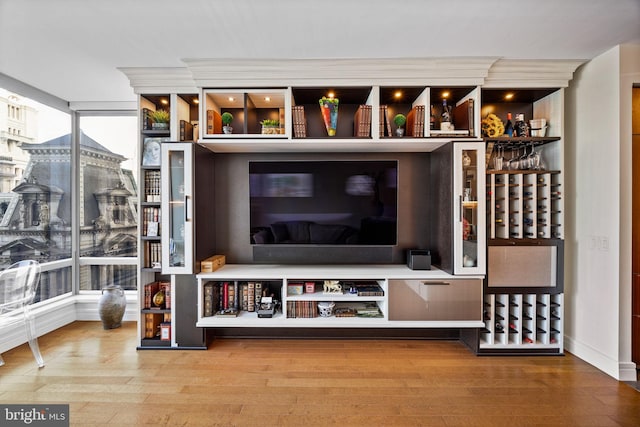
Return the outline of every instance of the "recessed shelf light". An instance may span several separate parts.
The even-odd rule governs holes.
[[[395,92],[394,95],[395,98],[398,99],[402,97],[402,92],[398,90],[398,91]]]
[[[168,104],[168,100],[163,98],[163,99],[160,100],[161,104],[166,105]]]
[[[504,100],[509,100],[513,99],[514,95],[514,93],[506,93],[504,97],[506,99]]]
[[[445,99],[449,97],[450,96],[450,92],[446,91],[443,91],[441,95],[443,99]]]
[[[264,100],[267,102],[270,102],[271,100],[272,99],[268,96],[265,96]]]
[[[334,92],[329,92],[327,95],[327,97],[332,99],[332,98],[336,97],[335,96]]]
[[[234,102],[235,100],[235,98],[233,97],[228,97],[228,99],[230,102]]]

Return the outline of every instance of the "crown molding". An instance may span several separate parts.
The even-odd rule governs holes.
[[[444,58],[432,58],[304,59],[184,59],[185,67],[122,67],[118,69],[128,77],[135,94],[168,93],[196,93],[201,88],[319,86],[341,85],[348,86],[481,86],[485,88],[542,88],[567,87],[576,69],[587,61],[581,60],[558,60],[500,59],[492,57],[450,57]]]
[[[122,72],[129,78],[130,84],[136,94],[145,94],[171,92],[172,93],[197,93],[198,91],[191,74],[188,68],[182,67],[119,67],[118,69]]]
[[[530,60],[508,59],[500,59],[494,63],[490,69],[482,88],[544,88],[567,87],[572,79],[575,71],[579,66],[586,62],[585,60]]]
[[[481,85],[488,73],[489,68],[498,58],[434,58],[326,59],[183,59],[192,75],[197,87],[297,86],[312,85],[316,86],[341,85]]]

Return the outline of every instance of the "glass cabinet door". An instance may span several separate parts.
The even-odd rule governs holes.
[[[486,251],[485,208],[485,168],[484,143],[454,143],[454,207],[454,254],[454,274],[484,274],[486,269],[485,255]]]
[[[191,163],[192,153],[192,144],[186,143],[170,143],[163,143],[162,152],[162,189],[163,195],[162,222],[163,230],[162,239],[163,255],[162,274],[192,274],[193,262],[193,242],[192,237],[193,225]]]

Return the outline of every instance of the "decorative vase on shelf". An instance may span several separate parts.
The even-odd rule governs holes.
[[[225,134],[232,134],[233,132],[233,127],[228,125],[226,125],[222,127],[224,135]]]
[[[336,98],[328,98],[323,96],[319,101],[320,106],[323,119],[328,135],[329,136],[335,136],[337,127],[338,112],[339,100]]]
[[[105,330],[119,328],[123,318],[126,307],[126,300],[123,289],[118,285],[110,285],[102,289],[102,294],[98,305],[99,315]]]

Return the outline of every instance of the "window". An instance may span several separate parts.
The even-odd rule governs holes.
[[[137,118],[134,111],[128,113],[98,112],[81,112],[79,121],[80,133],[80,204],[79,221],[81,238],[80,257],[80,291],[99,290],[110,284],[119,284],[124,290],[135,290],[137,280],[136,267],[132,262],[137,258],[137,168],[135,159],[137,158]]]
[[[41,263],[43,267],[36,302],[72,292],[72,276],[68,261],[72,256],[72,213],[71,117],[69,113],[53,108],[29,98],[21,96],[0,88],[0,103],[7,103],[7,119],[22,119],[28,117],[31,124],[23,129],[9,128],[6,135],[0,134],[0,152],[12,153],[3,160],[5,164],[0,179],[0,270],[20,260],[33,259]],[[20,135],[20,146],[8,135]]]

